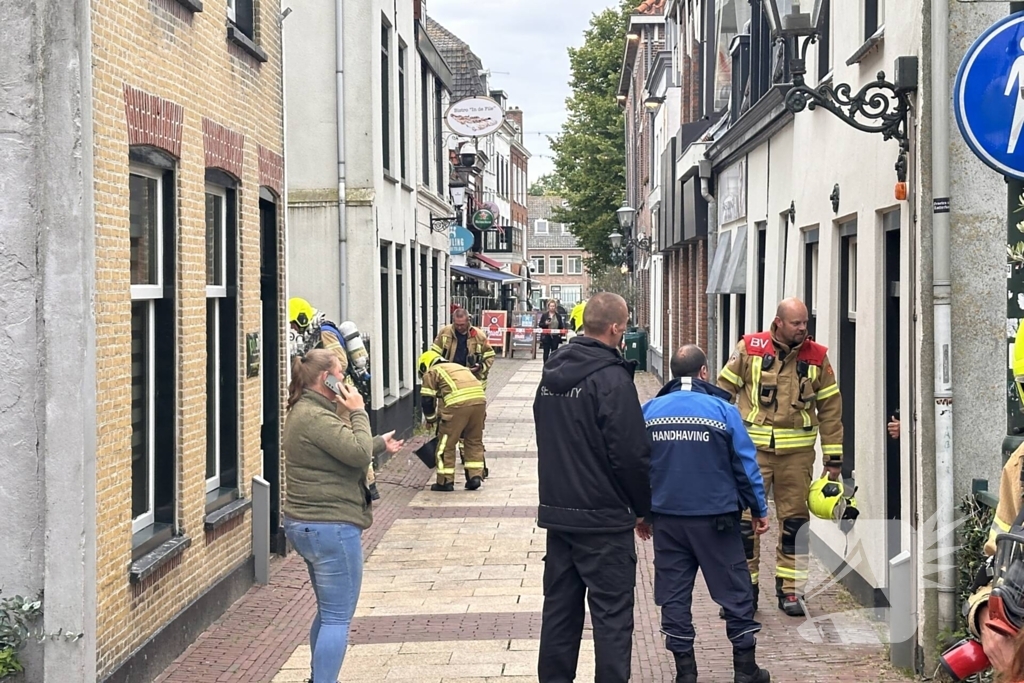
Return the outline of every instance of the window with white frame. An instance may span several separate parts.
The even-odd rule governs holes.
[[[530,258],[531,266],[531,273],[539,275],[545,274],[546,271],[545,266],[545,256],[533,256]]]
[[[548,221],[543,219],[536,219],[534,230],[536,235],[547,235],[549,231]]]
[[[570,307],[578,303],[582,298],[582,287],[578,285],[573,285],[569,286],[561,286],[561,292],[560,303],[568,309]]]
[[[560,275],[564,273],[564,259],[562,255],[553,255],[549,257],[549,273],[552,275]]]
[[[221,419],[223,395],[221,358],[222,320],[221,304],[227,294],[226,277],[226,253],[227,193],[225,188],[207,184],[205,194],[206,255],[207,339],[207,414],[206,493],[217,490],[221,487],[221,442],[222,428]]]
[[[651,260],[650,279],[650,293],[651,340],[650,344],[653,348],[660,349],[662,345],[662,322],[664,306],[662,300],[662,255],[653,255]]]
[[[580,275],[583,273],[582,262],[582,257],[571,255],[567,257],[567,274],[572,275]]]
[[[885,24],[885,0],[863,0],[863,19],[864,21],[863,40],[867,41]]]
[[[857,298],[858,294],[857,281],[857,236],[851,236],[848,240],[848,301],[848,311],[851,315],[851,317],[855,317],[857,312]]]
[[[131,398],[130,409],[131,431],[131,506],[133,559],[144,554],[170,536],[174,519],[176,377],[174,354],[177,341],[176,330],[174,254],[175,237],[174,214],[174,166],[170,159],[161,159],[167,166],[159,167],[138,163],[133,149],[128,179],[129,201],[130,343]]]

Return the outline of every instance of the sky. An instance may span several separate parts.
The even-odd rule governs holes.
[[[524,144],[531,153],[528,170],[530,182],[553,170],[552,152],[545,134],[558,133],[565,118],[565,101],[569,94],[570,67],[567,48],[580,46],[592,15],[616,3],[612,0],[425,0],[427,14],[465,41],[491,72],[489,87],[506,91],[509,106],[518,106],[524,113]]]

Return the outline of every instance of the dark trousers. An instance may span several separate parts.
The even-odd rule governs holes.
[[[718,517],[687,517],[656,515],[652,518],[655,559],[655,601],[662,609],[662,630],[666,635],[666,648],[673,653],[686,654],[693,651],[695,635],[691,615],[692,595],[696,573],[700,569],[713,600],[724,609],[727,635],[735,650],[749,650],[755,646],[755,634],[762,627],[753,617],[753,591],[739,526],[740,514]]]
[[[543,360],[545,364],[548,360],[550,353],[557,349],[561,343],[561,338],[556,339],[549,335],[545,335],[546,339],[542,338],[541,342],[543,353]]]
[[[571,534],[548,531],[543,581],[544,601],[538,665],[539,683],[571,683],[575,678],[585,616],[584,598],[588,601],[592,621],[596,668],[595,683],[626,683],[630,677],[631,663],[636,555],[632,531],[607,534]]]

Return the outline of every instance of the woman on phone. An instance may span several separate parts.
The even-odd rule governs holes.
[[[549,331],[543,334],[542,332],[540,341],[543,352],[543,360],[545,364],[548,360],[550,353],[558,348],[562,341],[562,335],[555,332],[565,329],[565,320],[562,314],[558,310],[558,303],[553,299],[549,300],[547,309],[541,316],[538,323],[538,327]]]
[[[361,533],[372,524],[371,498],[366,481],[366,471],[374,454],[398,452],[404,442],[392,438],[393,433],[373,438],[363,399],[357,390],[344,384],[344,374],[336,356],[330,350],[318,349],[294,358],[283,444],[286,454],[287,495],[284,510],[285,535],[306,562],[317,600],[317,610],[310,632],[312,683],[336,683],[347,647],[349,627],[359,597],[363,565]]]

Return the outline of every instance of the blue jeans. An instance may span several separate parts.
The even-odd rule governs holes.
[[[284,527],[286,536],[306,562],[317,601],[317,612],[310,630],[311,662],[311,676],[313,683],[336,683],[342,666],[347,647],[349,630],[360,592],[363,567],[363,555],[360,541],[361,529],[349,523],[304,522],[285,517]]]

